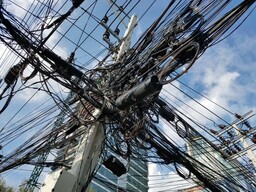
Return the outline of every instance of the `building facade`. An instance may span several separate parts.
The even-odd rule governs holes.
[[[116,175],[104,165],[101,165],[101,166],[92,180],[88,191],[91,192],[121,192],[125,191],[132,192],[147,192],[148,190],[148,167],[147,162],[140,160],[136,159],[132,159],[128,162],[120,157],[118,157],[119,160],[126,165],[127,165],[127,172],[119,177]]]
[[[213,170],[215,174],[211,179],[214,180],[215,184],[222,188],[224,192],[225,191],[231,192],[232,191],[255,191],[255,186],[250,184],[255,182],[254,177],[249,173],[247,169],[244,168],[242,164],[236,160],[227,160],[222,157],[219,152],[218,152],[208,144],[205,140],[200,137],[196,137],[187,145],[187,149],[189,153],[193,158],[206,165],[212,170]],[[184,190],[180,191],[195,191],[200,192],[209,191],[206,189],[198,186],[191,189],[191,188]],[[197,183],[201,183],[194,176],[192,179]]]

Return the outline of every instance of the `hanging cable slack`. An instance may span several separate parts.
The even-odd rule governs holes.
[[[216,192],[220,192],[222,191],[218,185],[216,185],[208,178],[201,172],[195,168],[191,161],[183,154],[182,153],[178,147],[174,145],[165,138],[165,137],[160,131],[157,127],[152,124],[150,125],[152,129],[149,133],[151,139],[147,140],[145,135],[141,134],[140,133],[139,137],[147,142],[149,142],[156,151],[159,157],[163,159],[165,164],[175,163],[176,165],[179,164],[185,167],[190,173],[188,173],[188,177],[189,177],[192,172],[207,188],[208,188],[212,191]],[[183,175],[180,173],[180,177],[182,175],[183,178],[187,177],[187,176]],[[157,134],[160,137],[156,137]]]
[[[7,30],[13,38],[19,45],[24,50],[28,53],[31,53],[31,50],[33,50],[34,54],[38,54],[41,57],[46,61],[51,64],[51,68],[62,78],[68,81],[72,84],[71,80],[72,75],[73,76],[81,80],[81,79],[86,83],[88,84],[88,79],[86,79],[83,73],[79,70],[60,57],[52,51],[48,49],[43,47],[43,44],[46,40],[38,46],[35,45],[7,19],[5,18],[3,14],[7,10],[1,9],[0,12],[0,23],[2,23],[7,29]],[[46,71],[42,69],[37,67],[38,62],[36,60],[36,63],[31,63],[38,71],[60,83],[64,86],[75,91],[79,92],[80,95],[88,101],[92,103],[95,107],[100,108],[101,108],[100,104],[95,101],[86,93],[82,90],[81,89],[77,90],[78,86],[69,85],[64,82],[59,81],[59,79],[55,78]],[[76,4],[71,8],[73,10],[77,6],[79,6],[81,1],[74,1],[78,3]],[[33,73],[32,76],[34,75]]]

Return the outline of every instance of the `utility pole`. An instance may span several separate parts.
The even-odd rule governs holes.
[[[104,140],[104,132],[101,123],[95,122],[85,133],[82,137],[83,137],[79,144],[78,150],[76,151],[76,155],[70,170],[66,170],[65,168],[62,168],[55,170],[49,174],[47,176],[44,183],[41,188],[41,192],[47,192],[51,191],[62,192],[69,192],[84,191],[88,185],[91,178],[90,177],[93,172],[99,158],[102,149],[102,145]],[[93,114],[96,117],[101,114],[96,109]],[[87,128],[82,126],[80,129],[85,129]]]
[[[248,154],[249,159],[254,160],[255,156],[252,150],[255,148],[248,144],[247,140],[251,138],[253,133],[254,135],[255,130],[246,131],[245,135],[241,125],[247,124],[247,126],[252,128],[249,124],[249,119],[256,115],[252,112],[254,111],[250,111],[242,116],[236,114],[236,120],[227,126],[222,125],[218,126],[222,128],[218,132],[212,129],[211,132],[217,136],[221,142],[218,146],[205,138],[201,135],[195,130],[191,131],[194,133],[186,144],[188,153],[190,156],[196,159],[204,164],[206,164],[218,173],[220,173],[226,177],[222,178],[218,178],[217,173],[215,181],[217,183],[226,180],[228,177],[238,179],[236,180],[247,181],[244,183],[240,181],[238,186],[235,181],[226,181],[226,189],[231,190],[235,190],[240,191],[242,186],[243,188],[249,191],[255,191],[255,184],[254,177],[250,169],[250,168],[244,166],[244,162],[238,159],[244,154]],[[199,183],[198,178],[192,176],[191,179]],[[208,157],[216,160],[212,161],[214,160],[209,161]],[[238,143],[242,143],[240,147],[237,146]],[[237,133],[236,135],[233,133]]]
[[[26,184],[25,189],[26,192],[32,192],[35,188],[40,188],[40,183],[39,185],[38,180],[44,168],[43,163],[46,162],[50,152],[49,150],[45,150],[44,152],[37,157],[37,162],[41,163],[37,165],[36,165],[33,170],[29,179]],[[68,95],[67,97],[61,105],[61,111],[59,115],[57,117],[55,122],[54,122],[52,130],[54,131],[54,130],[58,128],[63,124],[65,115],[68,113],[65,109],[76,102],[76,97],[77,95],[73,92],[71,91]],[[74,54],[71,54],[67,61],[71,64],[74,58]],[[48,145],[50,145],[54,142],[55,138],[53,137],[48,139]]]
[[[76,134],[72,133],[78,129],[84,132],[75,148],[71,148],[71,154],[75,156],[71,166],[66,165],[52,171],[47,177],[41,189],[42,192],[50,191],[61,192],[85,191],[87,187],[101,152],[104,135],[103,124],[97,120],[103,115],[107,119],[113,118],[111,123],[117,127],[116,131],[123,135],[123,141],[132,144],[138,144],[142,141],[150,144],[156,155],[160,159],[166,164],[174,163],[174,165],[181,164],[192,173],[207,187],[213,191],[220,192],[222,188],[206,176],[207,170],[217,175],[216,171],[212,170],[189,157],[165,137],[153,123],[151,112],[158,118],[160,116],[173,123],[178,124],[175,118],[187,126],[187,122],[176,114],[163,102],[157,103],[158,97],[163,85],[168,83],[179,77],[191,67],[200,54],[214,42],[214,38],[223,35],[234,22],[239,18],[237,12],[241,14],[247,10],[255,1],[244,1],[215,22],[216,14],[223,9],[222,5],[213,11],[206,8],[209,6],[199,6],[203,1],[199,1],[194,7],[206,10],[196,11],[190,7],[192,3],[187,6],[171,21],[167,16],[175,10],[171,8],[175,1],[171,1],[159,18],[153,23],[145,35],[138,42],[131,54],[125,57],[126,53],[130,46],[132,32],[137,23],[137,16],[132,16],[124,38],[119,38],[117,34],[108,27],[105,19],[100,23],[106,30],[103,36],[104,41],[108,44],[111,53],[118,52],[115,56],[114,67],[106,66],[94,71],[87,76],[75,67],[44,46],[49,36],[37,45],[23,34],[0,12],[0,21],[12,37],[31,59],[31,64],[46,76],[55,80],[73,91],[88,104],[91,106],[89,122],[86,126],[80,124],[65,132],[65,137],[62,143]],[[72,1],[73,5],[69,11],[54,21],[49,27],[56,26],[50,33],[51,36],[57,28],[83,1]],[[51,74],[40,65],[38,56],[49,63]],[[118,46],[114,47],[109,38],[110,33],[119,40]],[[205,15],[209,21],[214,21],[207,29],[203,28],[205,23],[203,13],[211,15]],[[179,68],[188,64],[187,70],[177,73]],[[184,36],[188,31],[190,35],[182,40],[177,38]],[[78,85],[74,77],[83,82],[82,86]],[[40,160],[45,161],[47,154],[45,153]],[[182,138],[188,137],[187,129]],[[143,50],[151,46],[151,50]],[[35,177],[41,170],[39,167]],[[29,156],[30,160],[36,156]],[[163,29],[168,25],[170,27]],[[109,72],[108,76],[104,75]],[[103,85],[104,81],[108,82]],[[103,88],[104,92],[99,88]]]
[[[71,168],[67,171],[66,168],[60,168],[51,172],[52,173],[48,174],[42,186],[40,191],[43,192],[55,191],[56,192],[70,192],[85,191],[87,188],[91,180],[91,176],[98,162],[100,155],[102,151],[102,145],[104,145],[104,137],[105,137],[102,125],[97,119],[102,113],[98,109],[94,108],[93,116],[97,120],[89,128],[83,126],[78,129],[88,129],[83,135],[79,143],[76,151],[71,154],[75,155]],[[133,31],[136,26],[137,22],[137,16],[133,14],[124,35],[123,41],[120,47],[117,55],[116,60],[119,60],[126,52],[130,47],[131,42],[131,38]]]
[[[242,156],[247,155],[248,158],[252,163],[255,169],[256,167],[256,158],[254,152],[253,152],[256,148],[256,143],[254,139],[255,137],[256,131],[255,127],[251,126],[249,122],[251,118],[252,118],[256,115],[254,111],[249,111],[243,115],[235,114],[235,116],[237,119],[230,124],[228,125],[219,125],[220,130],[213,130],[212,128],[211,132],[215,134],[219,139],[220,140],[220,144],[219,149],[228,154],[228,159],[230,160],[237,159]]]

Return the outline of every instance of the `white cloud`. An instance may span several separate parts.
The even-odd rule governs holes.
[[[13,54],[10,50],[8,51],[4,51],[6,47],[2,44],[0,44],[0,53],[2,56],[0,59],[0,66],[1,64],[0,73],[0,78],[4,78],[4,77],[11,66],[16,64],[20,61],[18,60],[16,55]],[[8,3],[7,6],[7,10],[9,11],[16,16],[21,20],[25,15],[28,12],[26,11],[31,5],[35,6],[35,4],[32,4],[33,0],[24,1],[20,0],[18,0],[14,2],[16,3]],[[38,93],[36,89],[30,89],[29,88],[20,92],[15,96],[20,99],[21,99],[22,102],[27,100],[36,92],[37,92],[36,94],[32,99],[31,101],[41,101],[47,98],[48,94],[47,93],[43,91],[39,91]],[[57,33],[53,33],[46,43],[47,47],[53,48],[54,46],[54,52],[58,55],[65,59],[68,57],[67,48],[63,46],[57,45],[56,47],[56,43],[58,42],[60,35]],[[63,87],[56,82],[52,80],[49,80],[48,82],[58,93],[60,89],[61,90],[66,92]],[[40,79],[38,75],[33,78],[34,79],[29,80],[27,85],[37,82],[39,82],[43,79]],[[28,76],[33,70],[29,65],[25,70],[24,72],[24,76]],[[40,26],[42,24],[34,22],[35,25],[39,25]],[[49,29],[44,35],[47,35],[50,31]],[[37,85],[33,87],[37,88],[35,87],[41,87],[41,85]],[[18,6],[16,5],[22,5],[22,9]],[[21,85],[22,84],[18,83],[17,87]],[[50,66],[46,63],[43,64],[48,66]],[[28,26],[32,29],[34,27]]]
[[[250,36],[243,34],[229,39],[229,40],[208,49],[206,53],[202,56],[184,77],[181,78],[182,81],[208,98],[234,113],[244,114],[253,108],[255,112],[256,104],[255,100],[256,96],[256,51],[255,53],[256,47],[256,36]],[[223,123],[218,117],[214,115],[194,101],[187,97],[177,89],[170,85],[164,87],[169,93],[162,91],[167,100],[180,110],[194,119],[211,128],[215,126],[213,122],[206,119],[203,115],[214,121],[218,124]],[[230,122],[236,118],[207,99],[189,91],[176,81],[174,85],[187,92],[201,104],[214,113]],[[159,175],[164,173],[160,168],[155,165],[149,165],[149,174],[154,175]],[[165,125],[162,129],[170,134],[170,130]],[[154,188],[149,191],[158,191]],[[172,137],[176,140],[179,138]]]
[[[169,191],[178,191],[179,188],[187,188],[192,186],[193,185],[190,180],[185,180],[178,175],[174,172],[169,170],[164,170],[159,167],[161,166],[151,163],[149,163],[149,169],[148,167],[149,173],[149,192],[155,192],[160,191],[158,192]],[[187,170],[184,171],[187,172]]]
[[[254,71],[256,71],[255,58],[256,41],[251,40],[256,38],[244,35],[233,40],[231,48],[231,43],[223,43],[210,49],[192,68],[188,74],[184,74],[190,76],[190,80],[189,85],[192,86],[199,87],[199,89],[204,95],[225,107],[235,112],[245,112],[249,109],[256,107],[256,103],[251,98],[255,99],[256,81],[256,77]],[[181,92],[169,85],[164,87],[174,95],[196,110],[217,121],[219,119],[214,116],[194,102],[184,96]],[[221,116],[225,115],[227,113],[206,99],[197,96],[198,101],[209,109]],[[204,118],[176,99],[172,97],[173,103],[177,102],[182,107],[197,119],[204,123],[209,122]],[[161,176],[162,173],[155,164],[149,164],[149,175],[157,175]],[[57,34],[54,34],[47,43],[48,47],[53,47],[59,38]],[[27,98],[32,94],[33,90],[28,89],[19,95],[22,100]],[[64,59],[67,55],[67,50],[63,47],[57,47],[58,52]],[[27,1],[17,0],[17,4],[21,4],[26,8],[32,0]],[[24,16],[24,12],[18,12],[18,9],[10,7],[10,11],[12,8],[14,13],[20,17]],[[45,97],[45,93],[36,95],[38,96],[34,98],[34,101],[39,101]],[[138,25],[137,34],[142,33]],[[182,87],[179,83],[175,82],[175,86]],[[32,81],[39,81],[38,76]],[[156,191],[156,189],[150,189],[150,191]],[[54,88],[57,85],[53,83]],[[149,182],[154,182],[153,179]],[[159,178],[165,178],[163,176]]]
[[[235,113],[244,113],[256,107],[256,102],[252,102],[256,95],[255,91],[256,85],[256,77],[254,72],[256,69],[256,54],[252,51],[256,49],[256,43],[248,42],[254,37],[244,36],[242,41],[240,36],[236,38],[231,42],[226,42],[211,48],[200,58],[192,68],[187,75],[189,80],[186,84],[195,89],[208,98]],[[213,120],[220,121],[217,117],[211,114],[190,99],[185,97],[182,93],[178,93],[177,97],[184,101],[183,108],[184,108],[199,119],[204,123],[208,121],[201,116],[185,106],[187,105],[213,119]],[[197,101],[212,111],[220,116],[230,115],[227,112],[208,100],[204,98],[194,94]],[[173,93],[176,94],[177,91],[173,91],[173,88],[165,87]],[[248,63],[244,61],[248,59]]]
[[[9,11],[16,16],[20,18],[21,18],[28,12],[25,10],[29,10],[28,9],[33,1],[34,0],[25,0],[27,1],[19,0],[15,0],[15,3],[11,2],[8,2],[8,7],[7,5],[8,11]],[[22,8],[18,6],[16,5],[22,5]]]

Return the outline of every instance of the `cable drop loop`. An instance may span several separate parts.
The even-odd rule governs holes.
[[[19,76],[21,80],[21,82],[22,80],[24,84],[25,83],[29,80],[33,78],[37,75],[38,71],[38,67],[37,69],[34,65],[34,68],[31,74],[25,77],[23,74],[25,70],[28,66],[31,63],[27,60],[29,59],[25,59],[21,64],[19,72]],[[40,62],[38,58],[37,57],[35,61],[40,65]]]

